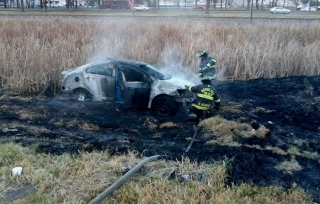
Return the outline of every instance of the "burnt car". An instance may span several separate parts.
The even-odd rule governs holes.
[[[124,59],[107,58],[109,59],[86,64],[77,68],[64,70],[62,73],[61,89],[62,93],[70,94],[80,101],[90,100],[97,101],[104,101],[108,103],[121,104],[127,107],[141,107],[152,108],[159,115],[173,115],[181,107],[187,107],[193,99],[193,94],[184,89],[186,85],[193,86],[192,82],[162,74],[160,70],[149,64],[139,61]]]

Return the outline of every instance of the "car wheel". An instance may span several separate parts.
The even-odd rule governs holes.
[[[92,99],[92,94],[91,96],[90,92],[85,89],[81,88],[77,89],[75,89],[74,92],[74,94],[77,100],[80,101],[84,101]]]
[[[158,116],[159,115],[165,116],[174,115],[176,111],[176,106],[173,100],[168,96],[159,96],[155,98],[152,103],[152,108]]]

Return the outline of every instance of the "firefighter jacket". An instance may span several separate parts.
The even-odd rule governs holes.
[[[220,99],[217,94],[214,90],[212,86],[208,84],[201,84],[201,85],[190,87],[188,87],[188,91],[196,93],[196,100],[192,103],[192,107],[194,107],[198,109],[199,110],[209,110],[214,101],[216,107],[220,105]]]
[[[213,58],[209,56],[208,55],[205,59],[200,61],[199,66],[199,75],[201,79],[205,76],[209,76],[210,78],[210,80],[214,80],[216,77],[216,69],[215,71],[216,60]]]

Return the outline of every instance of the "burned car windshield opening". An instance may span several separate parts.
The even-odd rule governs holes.
[[[162,80],[166,80],[172,78],[169,76],[165,75],[159,71],[160,70],[156,68],[149,64],[143,64],[139,65],[139,68],[143,69],[146,73],[156,78],[157,79]]]

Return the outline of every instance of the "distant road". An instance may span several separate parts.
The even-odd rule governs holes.
[[[91,16],[132,16],[139,17],[137,16],[146,17],[187,17],[206,18],[208,17],[215,18],[219,17],[224,18],[251,18],[251,10],[244,10],[240,9],[236,10],[210,9],[209,14],[205,14],[205,10],[194,9],[181,7],[182,8],[161,8],[154,12],[152,7],[148,12],[133,12],[129,9],[103,9],[99,12],[97,8],[92,9],[92,7],[82,7],[79,9],[72,9],[72,12],[67,8],[62,7],[58,8],[48,8],[47,12],[39,7],[31,8],[25,8],[25,12],[22,13],[20,9],[15,8],[11,8],[7,9],[0,6],[0,15],[67,15],[76,16],[80,15]],[[291,8],[291,13],[287,14],[274,14],[270,13],[269,8],[266,8],[265,11],[255,10],[252,11],[252,18],[275,18],[279,19],[281,18],[288,19],[286,18],[303,19],[320,19],[320,11],[309,12],[295,11],[295,8]]]

